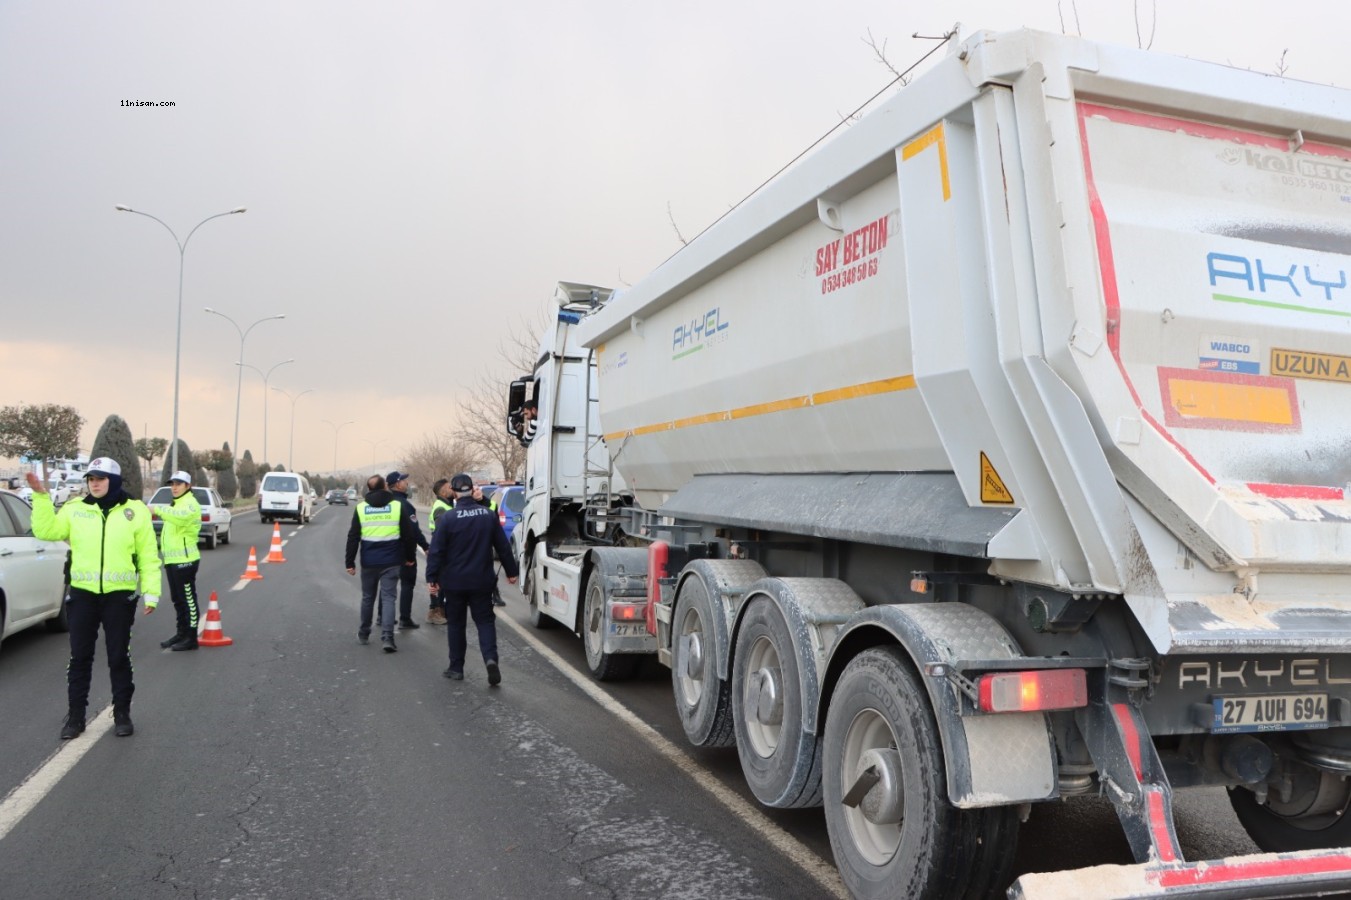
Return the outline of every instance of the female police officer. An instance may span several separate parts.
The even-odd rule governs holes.
[[[159,645],[174,651],[198,650],[199,609],[196,591],[196,579],[200,558],[198,547],[201,525],[201,508],[191,489],[191,475],[185,471],[177,471],[170,478],[172,500],[166,504],[156,504],[154,509],[163,522],[161,542],[165,571],[176,616],[177,630],[173,636]]]
[[[33,491],[33,533],[42,540],[66,540],[71,546],[70,592],[66,600],[71,649],[68,676],[69,711],[60,735],[64,741],[83,733],[98,627],[103,626],[111,682],[116,736],[129,736],[134,732],[129,713],[134,688],[129,644],[138,591],[144,596],[145,614],[155,611],[160,593],[161,567],[149,510],[141,500],[129,497],[123,489],[119,463],[109,457],[93,459],[86,473],[88,494],[79,501],[69,501],[56,511],[42,481],[31,471],[26,478]]]

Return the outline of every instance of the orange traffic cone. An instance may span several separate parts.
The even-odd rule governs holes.
[[[223,634],[216,592],[214,590],[210,595],[208,611],[204,630],[198,640],[199,646],[230,646],[234,642]]]
[[[241,580],[262,580],[263,576],[259,572],[256,554],[256,548],[251,546],[246,570]]]
[[[274,523],[274,532],[268,557],[265,560],[270,563],[282,563],[286,562],[282,552],[282,544],[279,523]]]

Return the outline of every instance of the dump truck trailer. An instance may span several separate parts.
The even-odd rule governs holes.
[[[751,792],[768,807],[823,806],[842,881],[856,897],[1315,896],[1351,887],[1351,438],[1351,91],[1062,36],[1020,31],[961,34],[933,68],[740,205],[640,282],[622,292],[563,282],[536,370],[511,386],[511,408],[539,403],[518,545],[534,622],[575,628],[597,678],[622,677],[637,654],[654,654],[671,667],[675,705],[692,744],[735,747]],[[1136,864],[1011,878],[1016,834],[1031,805],[1092,795],[1112,801]],[[1186,861],[1172,817],[1175,790],[1222,785],[1261,856]]]

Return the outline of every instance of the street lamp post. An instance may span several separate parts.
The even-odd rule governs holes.
[[[292,406],[290,428],[290,448],[288,452],[288,470],[294,472],[293,458],[295,405],[298,400],[306,394],[313,392],[314,389],[307,389],[292,397],[293,396],[283,389],[274,387],[272,390],[281,393],[291,401]]]
[[[241,362],[236,363],[237,366],[251,369],[263,376],[264,382],[264,429],[263,462],[268,462],[267,455],[268,427],[268,408],[267,399],[268,381],[272,372],[278,367],[286,364],[295,362],[294,357],[280,362],[274,365],[265,372],[252,365]]]
[[[181,348],[182,298],[184,265],[186,246],[197,229],[212,219],[234,214],[244,213],[246,208],[240,207],[221,213],[209,216],[195,226],[181,242],[173,229],[156,216],[118,204],[114,209],[140,215],[153,219],[168,230],[180,252],[180,273],[178,287],[173,410],[173,429],[170,470],[178,470],[178,460],[177,456],[178,442]]]
[[[348,424],[353,424],[355,420],[349,420],[340,424],[336,424],[330,420],[326,419],[322,421],[334,428],[334,452],[333,475],[336,476],[337,470],[338,446],[338,435],[341,428]]]
[[[375,440],[367,439],[363,438],[362,440],[371,445],[371,452],[372,460],[371,465],[374,469],[375,461],[375,451],[378,446],[388,440],[387,438],[383,438]]]
[[[247,328],[241,330],[238,324],[229,316],[210,307],[205,307],[204,312],[224,318],[232,324],[240,334],[240,345],[239,362],[243,364],[243,354],[245,341],[249,332],[258,325],[266,321],[284,319],[286,314],[279,314],[262,318],[256,321]],[[237,460],[240,454],[239,441],[240,403],[242,394],[242,378],[243,366],[239,365],[237,376],[237,392],[236,415],[234,434],[234,442],[231,446],[232,452]]]

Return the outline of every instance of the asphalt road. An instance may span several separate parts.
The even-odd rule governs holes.
[[[602,689],[679,750],[674,761],[570,679],[584,666],[579,641],[561,630],[529,630],[521,595],[503,584],[509,618],[553,653],[545,657],[505,621],[498,626],[504,685],[489,689],[472,638],[465,682],[446,681],[445,628],[400,632],[396,655],[356,643],[359,586],[341,567],[350,508],[321,506],[314,522],[301,529],[283,524],[285,564],[261,564],[262,580],[237,587],[251,546],[265,559],[273,530],[250,512],[236,518],[232,544],[204,553],[198,584],[204,598],[216,590],[229,647],[170,654],[156,645],[174,629],[171,605],[138,620],[133,636],[136,736],[123,740],[106,733],[0,841],[0,898],[460,897],[807,898],[838,892],[821,810],[754,812],[733,750],[704,751],[686,746],[672,706],[668,670],[652,663],[631,680]],[[65,707],[66,638],[36,628],[6,641],[0,667],[0,796],[7,794],[63,747],[57,739]],[[1022,831],[1017,871],[1045,871],[1131,860],[1109,804],[1096,801],[1038,806]],[[1189,859],[1255,852],[1219,791],[1179,799],[1179,830]],[[90,712],[109,703],[105,659],[99,648]],[[687,759],[727,797],[720,801],[679,767]],[[425,617],[425,595],[417,594],[416,617]]]

